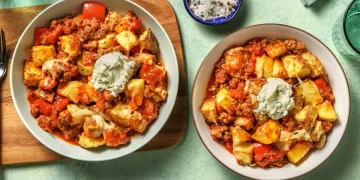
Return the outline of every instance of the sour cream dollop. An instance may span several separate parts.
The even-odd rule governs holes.
[[[120,93],[124,91],[126,83],[130,80],[134,72],[135,62],[130,60],[128,57],[119,52],[115,52],[113,53],[109,53],[102,56],[96,61],[92,77],[92,83],[94,84],[94,88],[98,91],[102,91],[106,90],[111,92],[111,94],[115,97]]]

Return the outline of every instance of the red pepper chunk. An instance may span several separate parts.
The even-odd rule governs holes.
[[[50,116],[52,112],[53,109],[51,104],[47,102],[42,99],[38,99],[34,101],[33,104],[38,106],[40,109],[41,114],[48,116]]]
[[[319,89],[323,89],[327,87],[326,86],[325,82],[323,78],[319,78],[314,81],[314,82],[317,86]]]
[[[42,45],[41,44],[41,36],[47,32],[51,30],[48,28],[37,28],[35,29],[34,38],[34,46]]]
[[[259,143],[254,143],[254,151],[255,155],[263,155],[271,151],[273,150],[271,149],[273,149],[271,145],[267,145]]]
[[[100,3],[94,2],[87,2],[83,4],[83,18],[86,19],[90,19],[95,18],[101,21],[105,21],[106,7],[105,5]]]

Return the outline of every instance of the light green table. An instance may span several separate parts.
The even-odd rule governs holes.
[[[216,27],[202,25],[194,21],[187,13],[181,0],[170,0],[176,12],[180,27],[187,67],[189,91],[190,90],[197,70],[203,59],[214,45],[227,35],[242,27],[262,23],[282,23],[301,28],[313,34],[330,47],[339,59],[346,73],[351,87],[352,107],[350,122],[346,133],[340,145],[328,160],[315,170],[299,179],[360,179],[360,145],[358,141],[360,137],[360,122],[357,122],[360,116],[359,104],[360,98],[358,89],[360,89],[360,63],[346,59],[339,54],[335,48],[331,38],[331,32],[332,26],[345,10],[351,0],[319,0],[310,7],[304,7],[299,0],[245,0],[237,17],[227,25]],[[70,160],[57,162],[25,165],[4,166],[0,170],[0,179],[29,179],[33,180],[40,179],[130,179],[198,179],[214,180],[227,179],[246,179],[229,170],[212,157],[200,141],[191,118],[189,117],[190,124],[187,135],[179,145],[170,149],[148,152],[135,153],[125,157],[107,162],[91,163]],[[7,8],[55,2],[57,0],[0,0],[0,8]]]

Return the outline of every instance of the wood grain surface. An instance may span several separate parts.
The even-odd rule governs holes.
[[[175,13],[168,1],[164,0],[132,0],[146,9],[161,23],[170,37],[175,48],[179,66],[180,76],[180,81],[177,101],[173,111],[168,121],[158,135],[139,151],[153,150],[167,148],[176,145],[184,136],[188,126],[188,98],[185,63],[183,57],[182,46],[178,26]],[[66,158],[52,151],[43,145],[36,139],[32,135],[27,129],[17,114],[12,99],[10,89],[9,72],[6,78],[0,85],[1,87],[0,95],[1,99],[0,120],[0,132],[1,136],[0,143],[0,154],[1,164],[9,164],[28,163],[50,161],[64,159]],[[41,6],[35,6],[20,8],[0,10],[0,28],[3,28],[6,34],[9,59],[11,63],[12,53],[18,40],[23,31],[32,19],[48,5]],[[19,94],[19,96],[25,96],[25,94]]]

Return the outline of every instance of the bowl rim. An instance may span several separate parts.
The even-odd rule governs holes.
[[[195,83],[196,85],[198,77],[200,70],[200,69],[204,68],[205,61],[209,56],[211,52],[215,49],[226,39],[230,36],[236,33],[245,29],[251,28],[259,26],[265,26],[269,25],[282,26],[287,28],[291,28],[302,32],[310,36],[320,43],[331,52],[337,63],[341,69],[344,75],[346,82],[348,91],[347,93],[349,100],[349,108],[348,113],[349,115],[347,119],[345,128],[338,143],[331,153],[319,164],[309,171],[303,173],[299,175],[289,178],[287,179],[291,179],[299,177],[311,172],[312,171],[324,163],[338,147],[348,127],[348,123],[350,119],[351,104],[350,95],[350,90],[348,80],[346,76],[345,72],[338,59],[328,46],[326,45],[319,39],[310,33],[306,31],[299,28],[283,24],[275,23],[264,23],[262,24],[258,24],[245,27],[238,30],[225,37],[214,46],[205,57],[199,68],[197,72],[193,83],[191,99],[191,110],[193,122],[198,135],[203,144],[211,155],[219,162],[224,166],[226,167],[235,173],[245,177],[250,178],[254,178],[240,173],[223,163],[210,151],[210,147],[207,146],[204,141],[201,135],[200,134],[199,129],[196,123],[195,117],[194,115],[196,110],[193,106],[192,104],[194,97]]]
[[[26,120],[22,115],[22,111],[14,99],[16,94],[15,95],[13,84],[13,75],[15,56],[16,52],[19,51],[19,45],[25,34],[24,33],[29,29],[31,24],[32,24],[45,12],[61,3],[67,2],[65,0],[60,0],[50,5],[43,10],[37,15],[35,17],[26,27],[20,37],[14,49],[10,67],[10,87],[12,98],[16,111],[20,118],[23,123],[33,136],[45,146],[51,150],[55,152],[68,158],[78,160],[92,162],[98,162],[111,160],[126,156],[138,150],[147,144],[157,135],[167,122],[175,105],[179,87],[179,67],[175,50],[174,46],[168,34],[163,27],[159,21],[148,11],[144,8],[138,4],[130,0],[123,0],[138,8],[146,14],[152,19],[154,20],[164,34],[167,40],[170,44],[172,48],[172,52],[170,52],[175,58],[176,63],[174,64],[176,72],[175,73],[176,75],[173,83],[175,83],[176,89],[173,90],[175,98],[173,102],[168,99],[164,103],[170,103],[170,112],[165,118],[167,119],[161,124],[160,124],[159,128],[154,130],[152,136],[148,135],[146,136],[150,136],[148,140],[144,140],[139,147],[133,149],[119,156],[120,155],[107,156],[109,157],[99,159],[93,158],[80,158],[74,155],[65,154],[42,139],[38,137],[40,137],[36,131],[30,127]],[[101,0],[97,0],[93,2],[97,2]]]
[[[215,26],[225,24],[227,23],[236,16],[240,9],[242,5],[242,0],[237,0],[237,3],[236,10],[232,13],[226,17],[225,16],[225,20],[221,22],[216,22],[206,21],[198,17],[194,14],[190,8],[189,1],[190,0],[183,0],[185,8],[188,13],[192,18],[198,22],[206,25]]]

